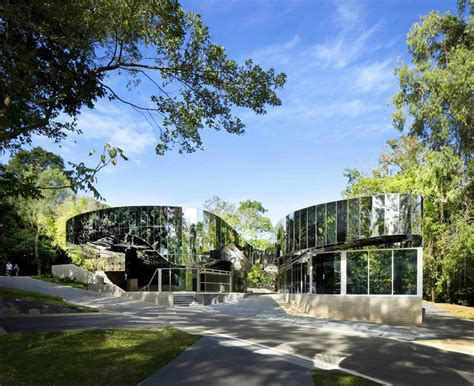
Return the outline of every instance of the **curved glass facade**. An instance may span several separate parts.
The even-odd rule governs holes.
[[[118,241],[125,241],[127,236],[134,236],[144,242],[172,265],[189,266],[210,256],[211,252],[231,243],[245,251],[251,255],[253,251],[247,243],[241,239],[235,230],[219,217],[209,212],[192,208],[187,208],[167,206],[134,206],[130,207],[119,207],[102,209],[81,214],[69,219],[66,226],[67,241],[77,245],[82,245],[108,237],[112,237]]]
[[[402,194],[385,194],[347,199],[311,206],[291,213],[279,222],[275,229],[275,252],[279,260],[279,290],[284,292],[299,293],[358,295],[420,295],[422,228],[422,199],[420,195]]]
[[[379,244],[388,242],[421,239],[422,209],[422,196],[407,194],[385,194],[383,195],[367,196],[331,202],[312,206],[298,210],[289,214],[276,225],[275,234],[277,256],[291,255],[310,248],[325,248],[334,246]]]

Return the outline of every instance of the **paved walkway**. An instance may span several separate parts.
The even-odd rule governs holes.
[[[307,320],[310,318],[285,317],[277,304],[269,296],[251,296],[235,304],[207,307],[167,308],[122,298],[114,298],[102,294],[60,286],[27,278],[12,278],[0,277],[0,285],[31,290],[62,297],[66,300],[112,312],[111,318],[118,316],[133,319],[134,323],[146,325],[171,325],[187,331],[215,337],[228,339],[262,349],[280,353],[285,362],[292,363],[284,358],[296,358],[308,362],[315,366],[339,368],[383,380],[387,383],[402,385],[436,384],[449,385],[474,385],[473,356],[449,352],[394,339],[395,334],[389,339],[390,330],[398,328],[362,323],[341,323],[324,320]],[[231,366],[247,371],[245,361],[236,353],[236,357],[243,362],[226,362]],[[409,329],[402,333],[422,334],[424,330]],[[462,335],[472,336],[472,331],[464,325]],[[387,334],[382,338],[376,334]],[[6,321],[0,320],[0,326]]]
[[[244,348],[235,345],[235,339],[221,339],[210,337],[202,337],[197,343],[149,378],[142,382],[139,386],[172,385],[217,386],[237,386],[241,385],[250,386],[272,385],[299,386],[314,386],[310,371],[311,366],[304,363],[293,363],[279,355],[267,351],[263,353],[261,349],[252,349],[253,345],[249,345]]]

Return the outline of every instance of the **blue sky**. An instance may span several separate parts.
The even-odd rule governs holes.
[[[97,187],[109,205],[163,204],[201,207],[205,200],[215,195],[232,202],[248,199],[261,200],[274,224],[288,212],[313,204],[338,199],[346,184],[343,171],[347,166],[371,170],[387,140],[398,137],[399,133],[391,127],[389,99],[398,87],[393,67],[400,60],[408,60],[405,38],[410,26],[432,10],[455,12],[455,1],[305,1],[195,0],[182,2],[183,8],[200,13],[214,41],[224,46],[231,57],[240,61],[249,58],[265,67],[272,67],[287,74],[287,84],[281,94],[283,105],[269,110],[267,115],[258,116],[249,111],[237,112],[246,124],[246,136],[235,136],[221,132],[203,131],[205,151],[182,155],[172,152],[160,158],[154,154],[157,132],[142,116],[122,105],[104,100],[98,103],[95,110],[84,110],[79,118],[79,125],[84,134],[68,138],[60,148],[38,138],[35,143],[58,153],[67,160],[78,162],[86,158],[90,148],[100,149],[105,142],[122,147],[131,160],[102,171]],[[113,76],[109,81],[121,88],[121,81]],[[134,94],[132,98],[145,98],[146,92]]]

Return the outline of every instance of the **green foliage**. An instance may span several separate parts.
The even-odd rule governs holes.
[[[19,264],[21,269],[20,273],[31,273],[31,265],[35,264],[38,274],[49,270],[51,264],[58,260],[66,257],[63,250],[66,246],[65,239],[65,225],[66,219],[84,211],[104,207],[91,198],[77,197],[70,187],[70,181],[67,171],[64,171],[64,161],[58,156],[39,148],[34,148],[30,151],[21,150],[13,157],[5,167],[8,172],[16,175],[20,181],[27,179],[36,187],[49,187],[41,190],[39,194],[31,196],[7,197],[5,202],[1,204],[0,221],[0,262],[10,260]]]
[[[249,200],[241,201],[238,205],[224,201],[219,196],[215,196],[210,199],[205,201],[204,208],[209,211],[214,213],[220,217],[236,230],[248,242],[257,248],[263,250],[270,246],[270,239],[273,227],[269,218],[264,215],[267,211],[259,201]]]
[[[274,279],[268,274],[264,270],[261,266],[253,265],[250,270],[249,270],[247,279],[249,284],[249,286],[255,286],[261,284],[272,284],[274,283]]]
[[[396,109],[393,114],[394,126],[402,130],[407,126],[411,134],[423,139],[433,149],[438,150],[444,146],[451,146],[463,157],[471,158],[474,151],[473,109],[474,103],[473,89],[474,85],[474,31],[469,16],[472,6],[471,2],[461,2],[459,15],[452,15],[448,12],[444,16],[435,11],[421,18],[420,22],[413,25],[407,37],[407,44],[413,65],[402,64],[396,71],[400,82],[400,91],[392,98]],[[462,12],[466,7],[469,12]]]
[[[472,221],[474,214],[473,204],[474,200],[472,174],[467,173],[466,163],[465,159],[456,154],[452,147],[443,147],[438,151],[431,150],[415,137],[403,136],[398,140],[389,142],[389,150],[380,156],[378,166],[368,173],[352,169],[346,170],[346,175],[349,179],[349,184],[345,192],[346,196],[353,196],[383,193],[397,193],[406,192],[424,195],[424,222],[423,227],[424,247],[424,275],[425,293],[429,294],[433,299],[437,298],[468,303],[473,303],[472,292],[467,291],[474,284],[474,227]]]
[[[276,106],[282,104],[275,91],[283,87],[286,76],[271,69],[265,70],[248,59],[242,65],[229,58],[222,46],[212,43],[208,31],[198,14],[184,11],[177,0],[130,0],[110,1],[106,0],[50,1],[31,0],[26,2],[7,2],[2,5],[2,17],[0,21],[0,65],[3,71],[0,88],[0,148],[17,149],[29,142],[34,134],[60,141],[70,132],[77,131],[76,120],[82,107],[93,108],[97,100],[104,97],[119,101],[144,114],[153,115],[152,119],[160,132],[160,140],[155,150],[160,155],[176,145],[180,152],[192,152],[202,147],[200,129],[211,128],[237,134],[244,134],[244,123],[231,112],[234,106],[248,108],[259,114],[265,114],[267,106]],[[139,88],[143,81],[153,89],[147,105],[138,105],[117,94],[108,75],[118,73],[129,89],[138,88],[142,92],[149,87]]]

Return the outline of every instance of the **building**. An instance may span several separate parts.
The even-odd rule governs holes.
[[[422,197],[410,194],[385,194],[341,200],[307,207],[289,214],[275,226],[274,245],[267,251],[259,251],[252,247],[231,227],[215,214],[197,209],[166,206],[145,206],[109,208],[83,213],[67,221],[67,239],[73,250],[84,258],[115,265],[112,270],[125,272],[132,290],[221,292],[244,291],[247,271],[255,260],[278,261],[278,291],[285,301],[311,315],[319,317],[396,324],[421,324],[422,314]]]
[[[286,301],[307,313],[317,317],[399,324],[420,324],[422,320],[422,200],[420,196],[407,194],[385,194],[337,201],[308,207],[289,214],[276,226],[276,251],[279,263],[279,291]]]

